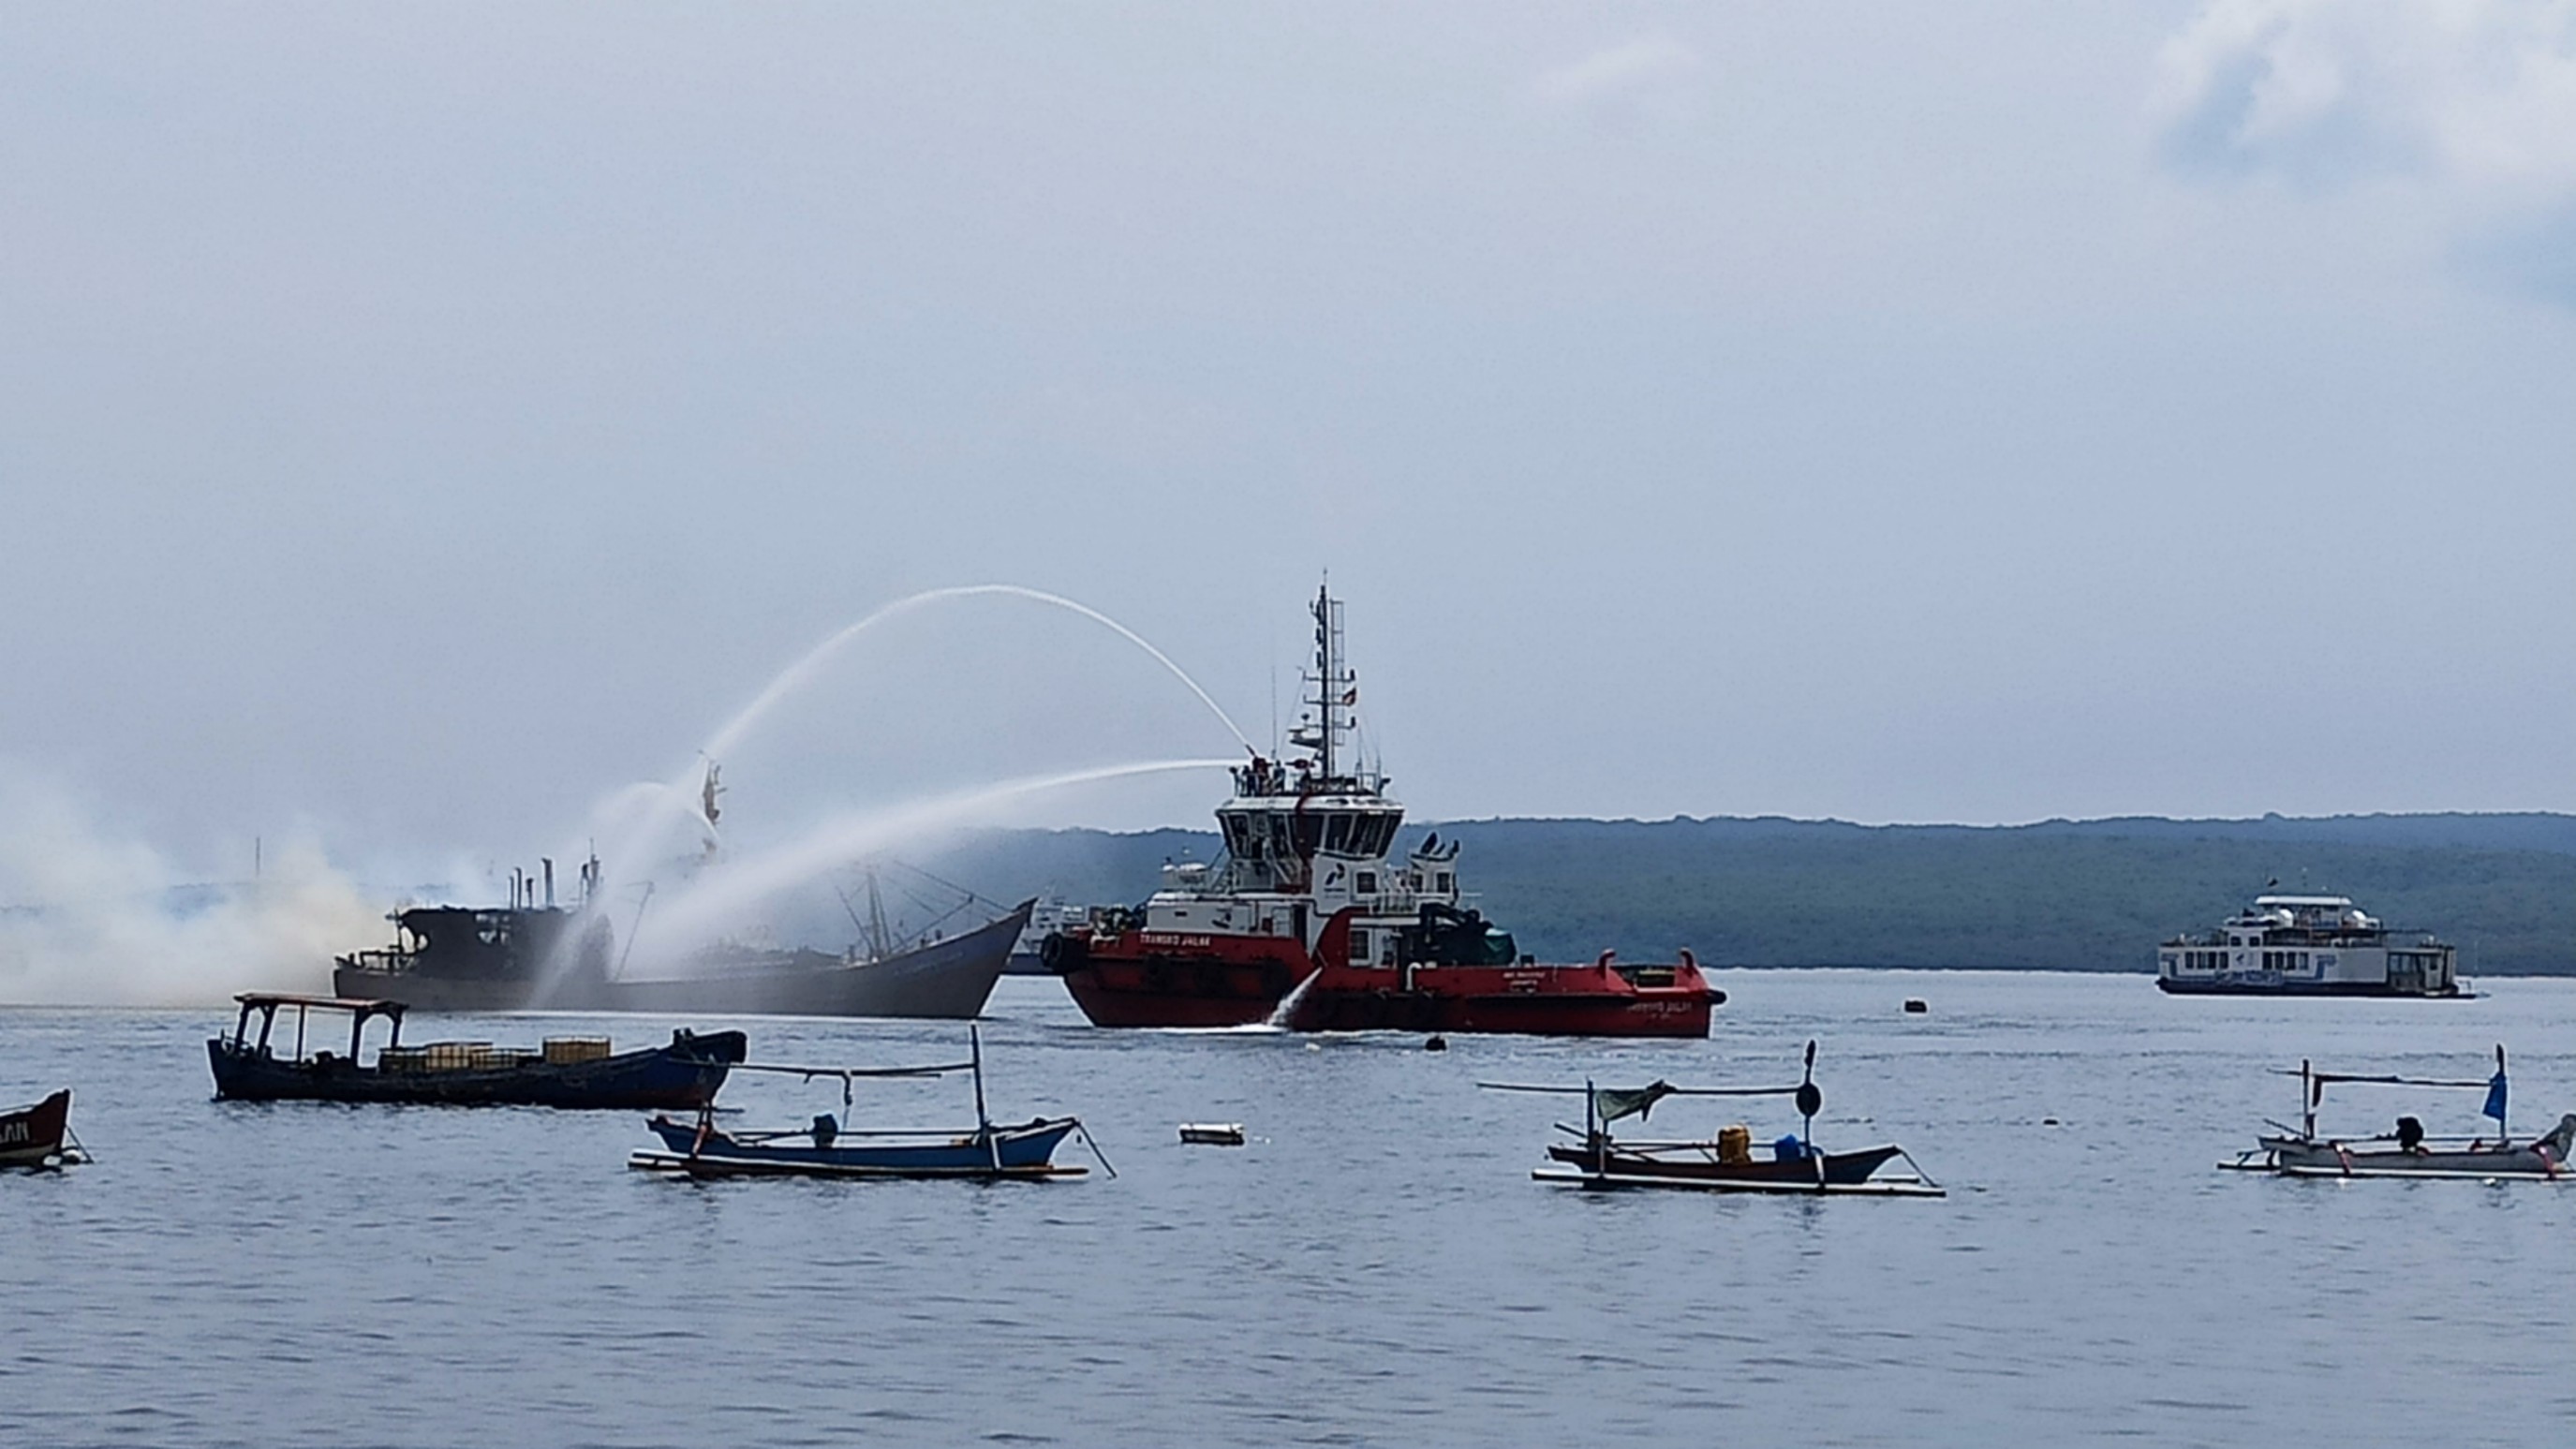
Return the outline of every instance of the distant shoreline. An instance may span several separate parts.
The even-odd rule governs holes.
[[[2576,814],[2443,812],[2222,820],[2128,817],[2004,826],[1868,825],[1771,817],[1674,818],[1662,821],[1510,818],[1409,823],[1400,849],[1434,831],[1463,847],[1458,868],[1471,903],[1514,934],[1521,950],[1552,960],[1589,959],[1608,947],[1630,962],[1669,957],[1685,946],[1715,969],[2058,970],[2074,974],[2151,975],[2157,943],[2216,923],[2271,885],[2346,894],[2397,929],[2434,931],[2459,946],[2464,977],[2576,976]],[[983,830],[926,864],[997,899],[1041,891],[1085,903],[1134,903],[1156,887],[1165,860],[1214,859],[1220,846],[1214,832],[1171,828],[1136,832]],[[1918,959],[1978,965],[1880,964]]]

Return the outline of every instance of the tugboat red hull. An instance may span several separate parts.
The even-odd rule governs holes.
[[[1708,986],[1694,964],[1620,969],[1605,960],[1588,965],[1390,968],[1317,968],[1295,942],[1284,938],[1192,936],[1130,931],[1100,940],[1050,938],[1052,961],[1076,1003],[1096,1026],[1208,1028],[1252,1025],[1275,1019],[1291,1030],[1705,1038],[1724,993]],[[1323,951],[1335,955],[1348,937],[1338,921],[1324,933]]]
[[[1288,1026],[1313,1031],[1395,1030],[1454,1033],[1703,1038],[1708,1035],[1712,1011],[1725,994],[1709,986],[1688,954],[1680,964],[1621,968],[1607,952],[1590,965],[1331,966],[1293,1005]],[[1344,915],[1326,926],[1317,950],[1325,961],[1338,961],[1347,954],[1349,919]]]
[[[1050,936],[1043,955],[1088,1018],[1097,1026],[1210,1028],[1252,1025],[1270,1020],[1280,1005],[1315,968],[1292,939],[1269,937],[1210,937],[1151,932],[1127,932],[1097,943],[1081,937]]]
[[[1324,990],[1320,986],[1298,1005],[1292,1027],[1310,1031],[1397,1030],[1430,1033],[1629,1037],[1706,1038],[1720,993],[1593,993],[1539,989],[1527,994],[1456,994],[1419,990]],[[1548,967],[1538,971],[1580,971],[1585,968]]]

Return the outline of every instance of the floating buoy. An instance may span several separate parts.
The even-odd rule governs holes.
[[[1440,1052],[1448,1050],[1448,1044],[1443,1036],[1435,1034],[1429,1037],[1424,1044],[1425,1051]]]
[[[1920,1014],[1928,1012],[1928,1003],[1922,998],[1906,998],[1903,1004],[1903,1010],[1910,1014]]]
[[[1320,1044],[1310,1041],[1305,1044],[1305,1050],[1308,1052],[1316,1052],[1320,1051]]]
[[[1244,1127],[1238,1123],[1182,1123],[1178,1128],[1180,1139],[1185,1144],[1241,1146],[1246,1142]]]

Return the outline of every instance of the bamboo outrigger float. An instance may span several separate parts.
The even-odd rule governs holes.
[[[2295,1072],[2277,1068],[2278,1074],[2300,1078],[2302,1110],[2298,1128],[2272,1121],[2276,1133],[2258,1136],[2258,1146],[2218,1165],[2222,1169],[2295,1177],[2370,1178],[2384,1177],[2568,1182],[2576,1179],[2567,1162],[2576,1145],[2576,1114],[2565,1114],[2549,1133],[2522,1145],[2513,1144],[2507,1123],[2508,1093],[2504,1047],[2498,1045],[2493,1076],[2485,1079],[2440,1079],[2319,1071],[2306,1059]],[[2418,1117],[2399,1116],[2392,1133],[2359,1137],[2319,1137],[2316,1114],[2328,1084],[2361,1084],[2427,1089],[2485,1089],[2480,1115],[2495,1120],[2495,1139],[2427,1136]]]
[[[1554,1143],[1548,1149],[1552,1164],[1532,1170],[1533,1180],[1588,1189],[1659,1187],[1724,1192],[1901,1197],[1946,1197],[1902,1148],[1892,1144],[1851,1152],[1828,1153],[1813,1145],[1812,1120],[1822,1105],[1822,1093],[1812,1082],[1817,1043],[1808,1042],[1802,1082],[1789,1086],[1689,1088],[1658,1081],[1634,1090],[1603,1089],[1588,1080],[1580,1086],[1478,1083],[1491,1090],[1583,1095],[1587,1109],[1583,1129],[1557,1124],[1576,1144]],[[1740,1097],[1791,1096],[1804,1122],[1801,1132],[1778,1139],[1756,1157],[1747,1128],[1728,1126],[1716,1139],[1642,1140],[1613,1138],[1609,1125],[1632,1114],[1645,1121],[1657,1101],[1676,1096]],[[1882,1173],[1883,1168],[1901,1157],[1912,1172]]]
[[[829,1113],[816,1116],[806,1128],[733,1132],[715,1126],[713,1102],[703,1105],[692,1121],[657,1114],[646,1124],[664,1143],[664,1150],[639,1150],[629,1156],[630,1169],[703,1179],[744,1176],[805,1176],[859,1178],[962,1178],[978,1180],[1044,1180],[1084,1176],[1087,1167],[1053,1165],[1052,1155],[1068,1136],[1078,1135],[1113,1178],[1116,1174],[1077,1117],[1039,1118],[1012,1126],[991,1122],[984,1093],[979,1032],[971,1026],[969,1060],[912,1067],[854,1068],[745,1063],[734,1069],[840,1081],[844,1112],[853,1104],[855,1082],[864,1079],[935,1077],[958,1072],[972,1073],[978,1124],[972,1129],[850,1129]]]

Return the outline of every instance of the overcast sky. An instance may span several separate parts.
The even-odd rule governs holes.
[[[917,589],[1003,580],[1074,596],[1151,637],[1261,739],[1294,678],[1307,595],[1330,570],[1384,762],[1418,816],[1772,814],[1882,821],[2576,806],[2576,5],[2117,5],[8,6],[0,39],[0,762],[189,860],[302,825],[351,861],[518,852],[566,839],[616,786],[670,775],[778,670],[840,626]],[[738,815],[785,822],[986,779],[1232,749],[1191,695],[1105,629],[988,597],[920,610],[869,634],[726,761]],[[1221,782],[1207,775],[1091,788],[1031,819],[1203,823]]]

